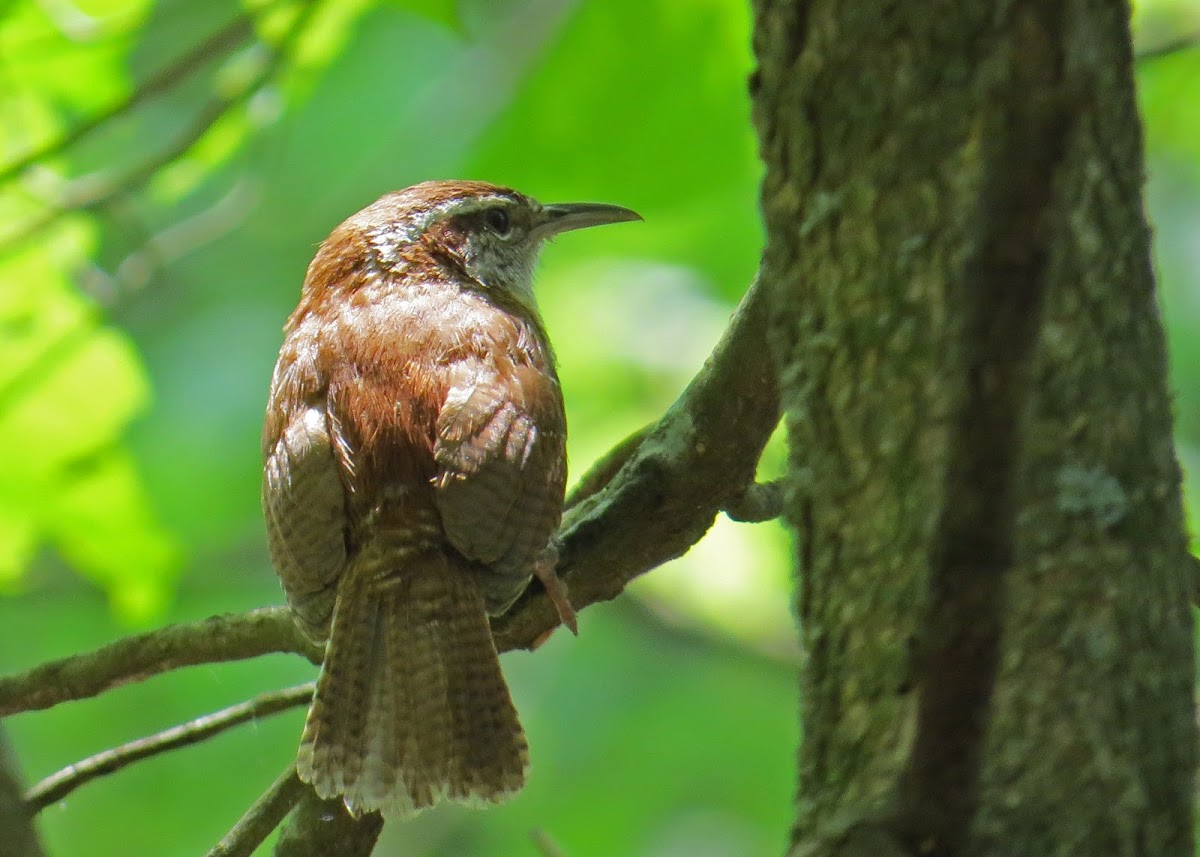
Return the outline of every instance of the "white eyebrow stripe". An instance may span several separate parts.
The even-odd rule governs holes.
[[[382,262],[393,265],[397,260],[395,250],[400,245],[414,242],[434,223],[449,216],[473,213],[492,206],[499,202],[513,204],[510,197],[497,194],[484,197],[453,198],[430,207],[418,216],[388,223],[368,231],[367,237]]]

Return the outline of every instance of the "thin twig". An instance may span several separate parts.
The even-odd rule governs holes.
[[[212,98],[200,111],[193,122],[170,146],[114,180],[96,182],[63,203],[51,206],[45,213],[0,239],[0,251],[9,250],[35,237],[70,212],[96,209],[110,204],[113,200],[142,186],[160,170],[184,155],[233,107],[251,97],[273,77],[280,64],[289,56],[291,49],[319,4],[318,0],[307,0],[286,32],[259,71],[233,94]]]
[[[311,700],[315,683],[309,682],[291,688],[262,694],[251,699],[160,732],[104,751],[66,767],[41,781],[26,793],[25,801],[34,812],[56,802],[86,783],[101,776],[115,772],[135,762],[182,747],[198,743],[248,721],[259,719],[306,704]]]
[[[58,155],[101,126],[123,115],[140,104],[178,84],[205,65],[226,55],[254,32],[252,16],[244,12],[173,62],[149,77],[123,99],[86,119],[58,139],[27,153],[0,169],[0,183],[8,182],[33,165]]]
[[[250,857],[267,836],[274,830],[300,800],[308,789],[297,775],[294,763],[284,771],[268,789],[246,812],[220,842],[209,851],[207,857]]]
[[[1200,45],[1200,32],[1194,32],[1164,42],[1151,48],[1143,49],[1136,52],[1134,59],[1137,64],[1151,62],[1178,53],[1193,49]]]
[[[181,667],[248,658],[278,652],[301,654],[314,663],[321,663],[322,649],[306,639],[297,627],[287,607],[270,607],[233,615],[221,615],[197,622],[174,625],[119,640],[92,652],[75,655],[38,666],[24,673],[0,678],[0,717],[18,712],[47,708],[64,701],[88,698],[111,688]]]
[[[530,837],[539,854],[543,857],[566,857],[565,853],[547,832],[541,829],[535,829],[530,832]]]

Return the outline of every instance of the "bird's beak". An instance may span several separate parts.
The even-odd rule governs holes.
[[[548,238],[567,231],[607,224],[630,221],[639,221],[643,219],[640,215],[629,209],[614,205],[598,203],[566,203],[544,205],[541,210],[540,222],[534,231],[542,238]]]

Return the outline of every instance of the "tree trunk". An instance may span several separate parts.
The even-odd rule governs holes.
[[[803,738],[792,854],[1193,855],[1192,799],[1197,750],[1190,575],[1166,381],[1166,361],[1141,198],[1143,169],[1126,4],[1099,1],[755,0],[757,70],[750,83],[766,173],[761,197],[769,236],[764,265],[791,452],[787,514],[797,535],[798,607],[806,656],[802,677]]]

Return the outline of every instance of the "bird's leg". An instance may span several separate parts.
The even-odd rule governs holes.
[[[534,566],[534,574],[542,583],[559,616],[560,621],[577,636],[578,632],[576,614],[570,602],[567,586],[557,575],[555,570],[558,559],[558,550],[552,541],[542,552]]]

